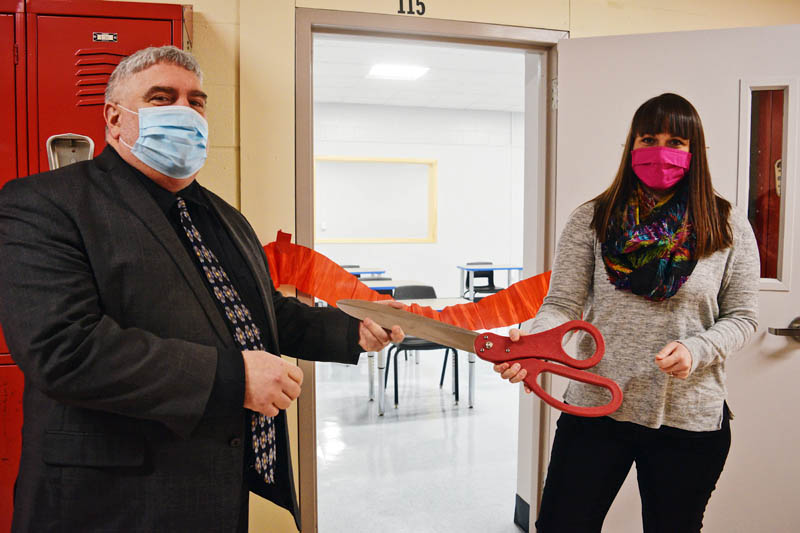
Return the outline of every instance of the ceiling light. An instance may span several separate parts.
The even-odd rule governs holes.
[[[374,64],[366,78],[377,79],[402,80],[416,80],[420,78],[429,71],[428,67],[412,65],[392,64]]]

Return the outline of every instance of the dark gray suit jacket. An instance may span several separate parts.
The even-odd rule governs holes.
[[[226,416],[206,414],[216,370],[218,351],[236,346],[202,278],[166,217],[126,163],[109,147],[97,158],[54,171],[9,182],[0,193],[0,319],[13,357],[25,375],[23,449],[15,492],[14,531],[231,531],[237,526],[243,493],[243,428],[247,413],[244,408]],[[268,351],[310,359],[356,363],[358,356],[358,323],[335,309],[313,308],[279,294],[272,286],[261,244],[243,216],[215,195],[205,192],[257,280],[269,324],[265,340]],[[284,413],[279,422],[279,485],[250,487],[297,514]]]

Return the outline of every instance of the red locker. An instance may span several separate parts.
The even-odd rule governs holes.
[[[0,100],[0,124],[0,138],[9,140],[0,144],[0,186],[9,180],[18,177],[17,168],[16,123],[15,74],[15,54],[14,41],[15,33],[14,29],[15,15],[8,13],[0,13],[0,94],[13,96],[11,98]]]
[[[10,180],[27,174],[27,165],[25,129],[24,74],[20,65],[24,63],[24,47],[23,51],[23,60],[19,61],[18,35],[24,34],[24,4],[22,0],[0,0],[0,187]],[[0,364],[4,363],[2,354],[8,354],[8,349],[0,329]],[[0,532],[2,530],[2,518],[0,518]],[[0,517],[4,515],[0,511]]]
[[[5,532],[10,531],[11,524],[14,482],[16,478],[21,446],[22,409],[23,375],[15,365],[1,365],[3,359],[8,359],[8,356],[0,356],[0,531]]]
[[[24,54],[24,0],[0,0],[0,187],[10,180],[27,174],[27,156]],[[0,329],[0,532],[9,531],[11,523],[13,487],[17,472],[21,441],[23,375],[10,358],[5,340]]]
[[[28,107],[29,170],[31,174],[49,169],[45,143],[51,135],[63,133],[77,133],[92,137],[95,147],[95,154],[99,154],[105,146],[102,112],[104,99],[103,95],[109,76],[117,64],[129,54],[144,47],[171,44],[181,47],[182,38],[182,6],[176,5],[97,1],[27,0]]]
[[[182,47],[183,25],[183,9],[182,5],[137,3],[90,0],[0,0],[0,188],[9,180],[49,169],[45,142],[53,134],[78,133],[90,136],[95,144],[95,155],[105,147],[102,111],[105,87],[112,70],[124,57],[143,47],[170,44]],[[0,330],[0,533],[10,531],[14,482],[17,474],[21,444],[23,375],[11,359],[4,339]]]
[[[26,114],[25,69],[24,16],[24,0],[0,0],[0,187],[11,179],[28,174],[27,169]],[[0,345],[0,353],[5,351]]]

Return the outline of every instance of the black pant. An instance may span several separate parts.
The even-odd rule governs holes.
[[[604,519],[632,464],[636,463],[638,483],[642,502],[643,529],[645,533],[688,533],[700,531],[705,508],[722,470],[729,451],[731,439],[728,408],[725,404],[722,427],[719,431],[693,432],[664,426],[658,429],[647,428],[630,422],[619,422],[609,418],[582,418],[564,413],[559,418],[539,515],[536,524],[538,533],[600,532]]]

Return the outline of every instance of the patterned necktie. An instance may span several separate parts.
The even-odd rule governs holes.
[[[265,350],[259,329],[252,319],[249,309],[245,306],[215,254],[205,246],[199,232],[192,222],[185,200],[178,197],[177,205],[179,209],[180,221],[196,257],[206,277],[207,284],[224,309],[229,328],[240,348],[244,350]],[[275,483],[274,470],[276,455],[275,425],[273,418],[254,412],[251,418],[249,443],[251,442],[255,460],[255,469],[267,484]]]

